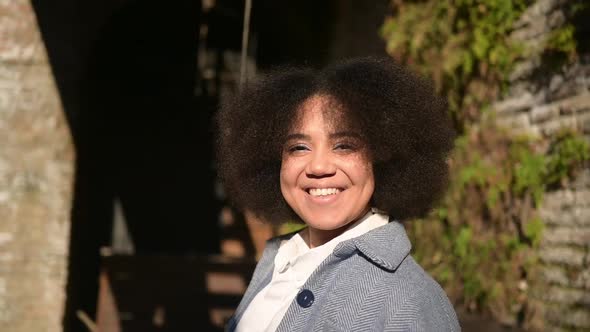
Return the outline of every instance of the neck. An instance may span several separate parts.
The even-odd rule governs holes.
[[[340,235],[357,223],[358,221],[366,216],[370,209],[368,208],[361,213],[359,217],[339,228],[331,230],[324,230],[315,228],[308,226],[305,231],[301,234],[303,239],[306,243],[310,249],[320,246],[328,242],[336,237]]]

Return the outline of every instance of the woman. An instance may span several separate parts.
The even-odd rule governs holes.
[[[272,73],[246,88],[222,108],[218,117],[219,134],[218,149],[219,171],[229,196],[236,205],[269,222],[300,221],[308,226],[301,231],[269,240],[248,288],[227,329],[233,331],[460,331],[456,315],[443,290],[409,255],[411,245],[400,221],[425,216],[444,191],[448,175],[446,156],[452,148],[454,135],[444,103],[424,81],[388,59],[360,58],[337,63],[320,71],[292,68]]]

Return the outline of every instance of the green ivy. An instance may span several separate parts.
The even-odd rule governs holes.
[[[574,55],[576,53],[577,43],[574,37],[575,26],[568,24],[555,30],[550,34],[546,43],[546,48],[549,50],[560,52],[570,56]]]
[[[508,36],[515,22],[526,7],[528,0],[432,0],[430,1],[395,1],[394,14],[386,18],[381,30],[381,34],[385,40],[388,53],[397,59],[414,67],[425,75],[432,78],[438,91],[442,94],[447,95],[456,124],[462,128],[462,123],[477,121],[478,117],[477,110],[486,101],[497,96],[499,83],[505,80],[515,62],[523,53],[522,47],[510,40]]]
[[[547,163],[547,173],[545,176],[545,182],[549,185],[553,185],[557,184],[561,181],[566,180],[572,177],[574,172],[582,166],[584,162],[590,159],[590,144],[583,138],[570,131],[564,131],[557,136],[557,140],[552,149],[551,154]]]
[[[477,128],[471,128],[467,134],[459,138],[452,156],[450,188],[442,203],[431,215],[425,223],[419,221],[408,224],[409,233],[415,245],[415,257],[445,288],[458,305],[463,305],[467,310],[491,312],[503,321],[514,321],[527,308],[528,294],[518,285],[532,283],[536,260],[535,251],[541,241],[544,225],[536,210],[549,186],[566,180],[574,176],[573,172],[590,160],[590,145],[573,132],[562,132],[544,149],[545,143],[542,139],[512,137],[493,125],[485,123]]]
[[[528,147],[522,145],[515,145],[510,149],[511,159],[515,162],[513,166],[514,178],[513,191],[517,196],[521,196],[527,191],[531,193],[535,203],[537,206],[541,201],[545,188],[545,175],[547,172],[547,161],[546,156],[538,154],[533,151]]]
[[[576,27],[571,23],[567,23],[562,26],[552,31],[547,38],[543,52],[545,53],[544,55],[554,61],[549,61],[549,63],[553,62],[558,64],[565,62],[570,62],[578,57],[577,50],[579,45],[575,35],[576,33]],[[586,0],[570,0],[563,10],[567,21],[585,20],[590,12],[590,3]]]
[[[392,13],[386,17],[379,33],[386,40],[386,50],[392,57],[431,78],[438,92],[448,97],[451,116],[460,135],[456,142],[456,148],[451,158],[451,182],[447,194],[426,222],[408,222],[408,232],[415,246],[413,256],[439,281],[456,304],[469,311],[488,312],[503,322],[516,325],[532,319],[528,285],[535,282],[537,261],[536,250],[542,238],[544,224],[536,212],[547,190],[566,184],[590,159],[590,147],[587,141],[575,132],[567,131],[558,134],[551,140],[527,137],[515,137],[497,127],[484,116],[490,102],[497,99],[509,84],[508,77],[517,62],[526,57],[559,54],[570,60],[576,59],[575,27],[568,23],[549,34],[544,49],[527,50],[509,38],[515,24],[532,1],[520,0],[392,0]],[[566,19],[588,10],[588,2],[573,0],[571,7],[565,7]]]

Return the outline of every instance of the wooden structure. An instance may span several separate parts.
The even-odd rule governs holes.
[[[255,260],[245,258],[230,258],[223,256],[189,256],[185,257],[173,256],[108,256],[103,258],[103,267],[100,279],[100,289],[96,330],[103,332],[166,331],[222,331],[225,324],[237,306],[253,272]]]

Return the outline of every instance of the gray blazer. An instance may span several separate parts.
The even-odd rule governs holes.
[[[411,244],[402,225],[394,221],[358,237],[344,241],[336,246],[332,254],[321,263],[308,279],[288,309],[279,326],[277,331],[442,331],[460,331],[460,327],[454,310],[442,288],[418,265],[410,255]],[[291,234],[269,240],[246,292],[234,315],[226,327],[226,331],[234,331],[240,318],[257,293],[270,282],[274,266],[274,259],[281,241],[294,235]]]

